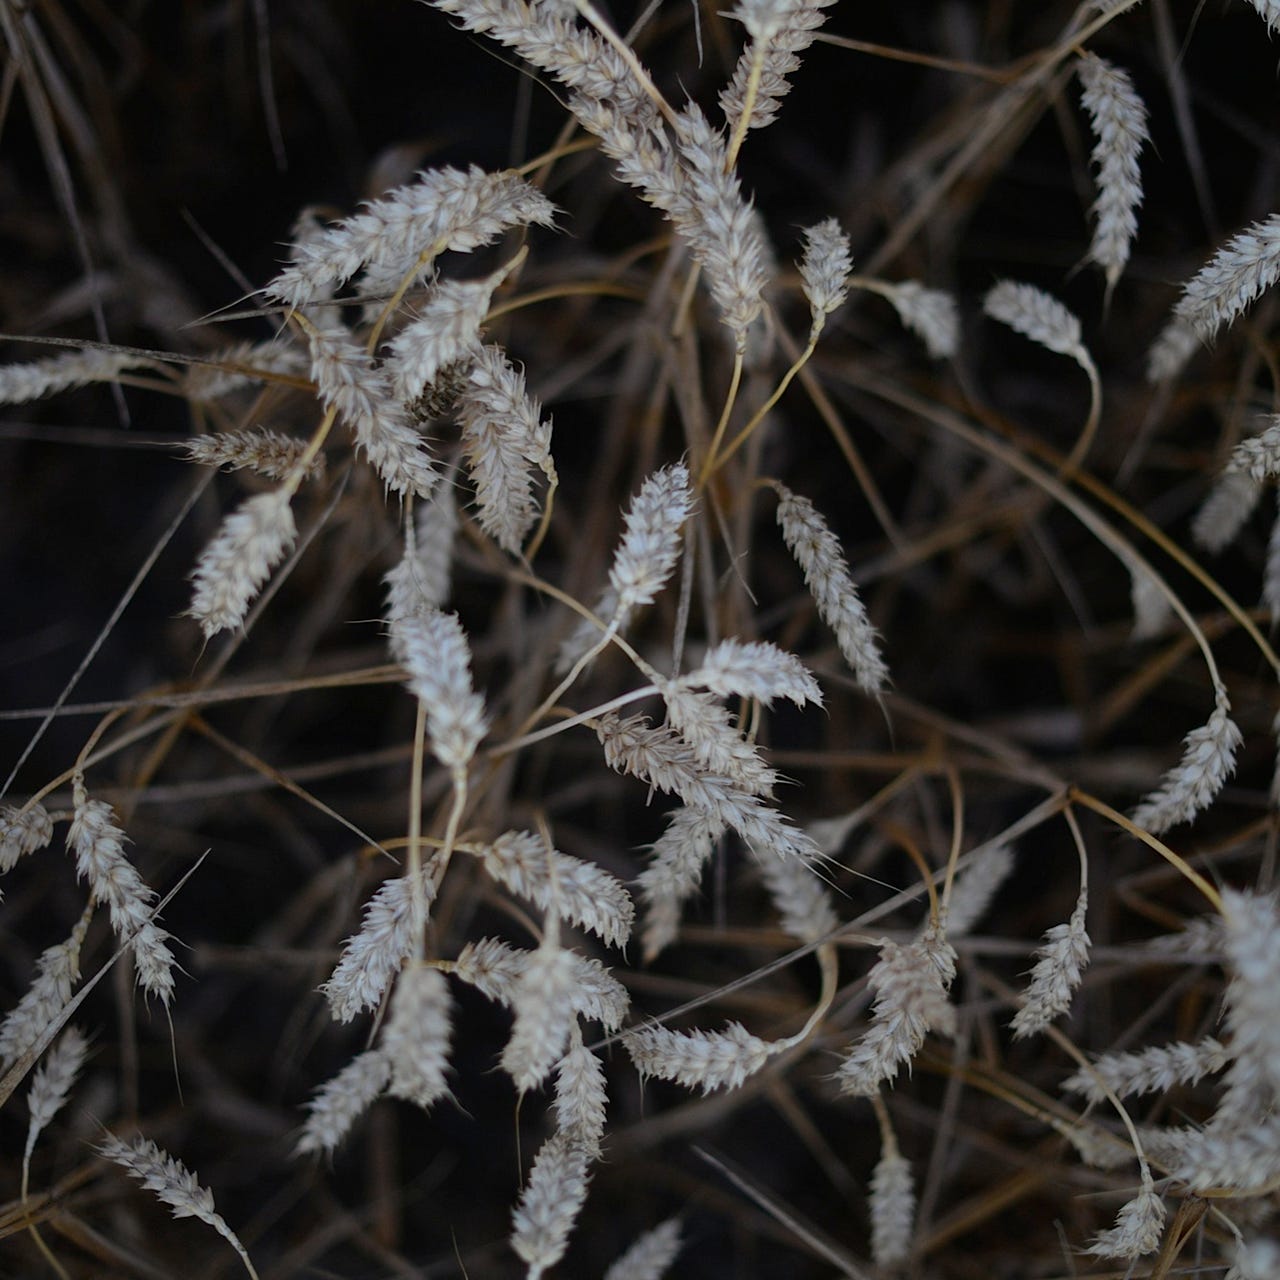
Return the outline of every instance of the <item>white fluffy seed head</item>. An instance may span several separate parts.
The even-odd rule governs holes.
[[[483,699],[471,689],[470,654],[465,635],[456,615],[430,610],[393,621],[391,632],[392,651],[408,672],[410,688],[426,707],[428,732],[434,753],[443,765],[456,772],[465,770],[487,729]]]
[[[372,897],[366,907],[360,932],[346,940],[341,957],[330,978],[320,989],[328,1000],[333,1018],[345,1024],[360,1013],[377,1007],[394,976],[411,954],[416,938],[411,880],[406,875],[387,880]],[[428,908],[434,895],[434,881],[424,872],[421,881],[424,903]]]
[[[835,1075],[843,1092],[865,1097],[877,1093],[883,1084],[892,1082],[901,1066],[909,1065],[930,1031],[953,1035],[956,1023],[955,1008],[948,1002],[948,992],[955,975],[956,953],[937,928],[930,927],[915,941],[905,946],[887,940],[882,946],[879,960],[867,978],[876,995],[871,1026],[851,1049]]]
[[[576,1022],[571,1029],[569,1050],[556,1066],[555,1109],[557,1129],[582,1147],[590,1159],[599,1159],[605,1129],[607,1097],[604,1069],[598,1057],[585,1046],[580,1029]]]
[[[1118,1213],[1115,1226],[1100,1233],[1085,1251],[1096,1256],[1132,1259],[1154,1252],[1159,1246],[1165,1218],[1165,1209],[1162,1199],[1156,1192],[1148,1174],[1138,1195],[1124,1204]]]
[[[696,668],[680,678],[679,684],[705,688],[721,697],[755,698],[769,707],[776,697],[785,697],[799,707],[812,702],[820,706],[823,701],[821,689],[810,671],[796,656],[767,642],[759,641],[746,642],[731,638],[720,642],[706,651]]]
[[[87,1040],[77,1027],[71,1026],[64,1031],[56,1044],[49,1052],[33,1076],[28,1098],[30,1118],[24,1158],[29,1159],[39,1135],[63,1107],[87,1056],[89,1046]]]
[[[388,1057],[380,1048],[361,1053],[337,1075],[325,1084],[308,1103],[308,1116],[295,1147],[295,1154],[330,1154],[342,1142],[356,1120],[385,1090],[391,1078],[391,1065]]]
[[[872,1179],[869,1209],[872,1237],[872,1258],[879,1267],[896,1267],[906,1261],[911,1247],[915,1222],[915,1196],[914,1181],[910,1164],[894,1147],[886,1150],[877,1164]]]
[[[776,1048],[750,1033],[740,1023],[732,1022],[721,1032],[698,1031],[676,1032],[658,1024],[643,1026],[627,1033],[622,1041],[640,1075],[669,1080],[688,1088],[700,1088],[705,1095],[719,1089],[735,1089],[763,1068]]]
[[[852,267],[851,249],[848,237],[835,218],[831,218],[805,230],[805,250],[799,267],[805,295],[811,307],[811,333],[814,337],[823,328],[826,317],[842,306],[848,295],[848,280]]]
[[[1052,926],[1047,932],[1045,944],[1036,952],[1038,958],[1022,1006],[1011,1022],[1015,1038],[1024,1038],[1038,1032],[1068,1010],[1089,958],[1090,939],[1085,929],[1088,893],[1082,887],[1069,923]]]
[[[1205,725],[1192,730],[1185,737],[1183,758],[1164,778],[1159,788],[1144,799],[1132,815],[1132,820],[1154,834],[1159,834],[1180,823],[1188,821],[1209,806],[1234,770],[1236,753],[1242,741],[1241,733],[1229,716],[1230,706],[1224,690],[1218,689],[1213,712]]]
[[[80,977],[79,961],[80,951],[92,913],[85,912],[68,939],[45,950],[36,961],[37,976],[27,991],[0,1024],[0,1065],[10,1066],[33,1046],[69,1002],[74,984]]]
[[[641,1236],[606,1271],[604,1280],[661,1280],[677,1256],[682,1245],[679,1219],[671,1218]]]
[[[53,825],[50,816],[42,804],[37,802],[23,807],[7,806],[0,808],[0,874],[10,871],[22,857],[29,855],[48,845],[52,839]]]
[[[416,505],[413,545],[407,545],[400,561],[383,578],[387,594],[386,621],[391,624],[408,617],[443,608],[450,594],[455,539],[458,526],[458,512],[451,483],[446,479],[436,489],[432,498]]]
[[[1234,236],[1186,285],[1174,312],[1175,318],[1191,329],[1204,341],[1210,341],[1222,327],[1230,324],[1280,277],[1280,214],[1274,214]]]
[[[1083,345],[1080,321],[1059,300],[1036,287],[1026,283],[1002,280],[990,289],[984,299],[984,310],[990,317],[1007,325],[1050,351],[1069,356],[1079,362],[1089,359]]]
[[[1080,56],[1077,68],[1084,90],[1081,100],[1090,114],[1096,142],[1091,156],[1097,168],[1098,196],[1092,208],[1096,221],[1089,257],[1105,270],[1109,289],[1115,284],[1129,259],[1130,247],[1137,228],[1137,209],[1143,197],[1138,157],[1148,137],[1146,109],[1127,72],[1088,51]]]
[[[169,935],[152,921],[152,906],[157,896],[123,852],[126,838],[109,804],[88,798],[81,778],[74,783],[74,817],[66,840],[76,856],[78,876],[89,883],[93,902],[107,904],[114,932],[121,941],[132,943],[137,982],[147,993],[158,997],[167,1007],[175,988],[172,973],[175,961],[165,942]]]
[[[1263,486],[1246,471],[1229,469],[1221,473],[1193,518],[1191,533],[1196,544],[1212,554],[1218,554],[1233,542],[1254,511],[1261,496]]]
[[[615,614],[625,614],[635,607],[651,602],[664,585],[674,569],[680,554],[682,528],[692,509],[693,497],[688,469],[682,462],[657,471],[646,480],[627,511],[623,536],[610,571],[610,583],[616,598]]]
[[[252,602],[275,567],[292,546],[297,534],[288,491],[284,489],[247,498],[224,522],[220,530],[201,555],[192,574],[194,589],[188,614],[199,622],[206,638],[241,625]]]
[[[1177,1042],[1134,1052],[1105,1054],[1086,1068],[1082,1068],[1064,1081],[1062,1087],[1066,1090],[1083,1094],[1090,1102],[1101,1103],[1107,1099],[1107,1089],[1121,1097],[1157,1092],[1164,1093],[1179,1085],[1193,1085],[1206,1075],[1223,1071],[1231,1060],[1231,1053],[1212,1036],[1196,1043]]]
[[[777,519],[788,547],[801,568],[820,615],[834,631],[840,649],[862,688],[872,694],[881,693],[888,679],[888,670],[879,649],[879,641],[848,570],[839,542],[810,502],[777,484],[780,500],[777,511]]]
[[[585,1149],[568,1134],[558,1131],[540,1148],[528,1180],[513,1213],[512,1249],[528,1267],[527,1280],[540,1280],[546,1270],[560,1260],[566,1250],[569,1235],[586,1198],[590,1157]]]
[[[225,1221],[216,1211],[212,1192],[200,1185],[195,1176],[180,1163],[150,1140],[138,1139],[128,1145],[112,1134],[97,1148],[100,1155],[123,1168],[169,1207],[175,1218],[195,1217],[209,1225],[228,1241],[252,1272],[247,1253],[238,1238]]]
[[[446,978],[439,970],[420,965],[410,965],[399,976],[391,1002],[390,1013],[382,1038],[382,1048],[390,1064],[389,1094],[427,1109],[450,1092],[446,1081],[451,1033],[451,1002]]]
[[[308,441],[263,428],[250,428],[211,435],[195,435],[182,442],[186,460],[199,465],[217,467],[227,471],[248,469],[269,479],[283,481],[296,470],[308,446]],[[315,479],[324,472],[324,455],[319,453],[309,463],[306,474],[308,479]]]
[[[600,936],[607,944],[623,948],[629,938],[634,919],[634,903],[623,884],[597,866],[549,848],[543,839],[529,832],[510,831],[478,851],[488,874],[517,894]]]
[[[523,1093],[541,1083],[564,1053],[575,1018],[573,987],[578,973],[572,954],[545,940],[543,944],[531,954],[517,983],[514,1001],[516,1016],[515,1025],[502,1056],[502,1066],[512,1077],[519,1091]]]
[[[924,341],[928,353],[933,359],[949,358],[958,354],[960,342],[959,310],[953,294],[942,290],[929,288],[915,281],[907,281],[884,286],[882,291],[895,308],[903,325],[916,334]]]

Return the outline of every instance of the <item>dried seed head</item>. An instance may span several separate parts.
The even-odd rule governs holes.
[[[391,1078],[391,1064],[387,1055],[379,1048],[361,1053],[336,1076],[325,1084],[308,1103],[308,1116],[295,1148],[295,1155],[330,1153],[337,1148],[356,1120],[385,1090]]]
[[[292,546],[297,534],[287,489],[247,498],[224,522],[218,534],[201,555],[191,576],[195,586],[188,615],[199,621],[206,638],[243,624],[248,608],[273,569]]]
[[[599,935],[607,944],[623,948],[629,938],[634,918],[634,903],[622,883],[595,865],[548,848],[543,839],[531,833],[510,831],[478,851],[488,874],[517,894],[530,899],[537,905]]]
[[[628,1032],[622,1041],[640,1074],[673,1081],[688,1088],[700,1088],[705,1095],[721,1088],[735,1089],[764,1067],[776,1047],[751,1034],[740,1023],[732,1022],[721,1032],[698,1030],[677,1033],[657,1023]]]
[[[909,1065],[930,1030],[949,1035],[955,1032],[955,1010],[946,997],[955,973],[956,952],[935,928],[930,928],[907,947],[887,941],[881,946],[880,959],[870,972],[868,982],[877,993],[870,1028],[853,1047],[836,1074],[842,1091],[868,1097],[895,1078],[901,1065]]]
[[[1280,214],[1273,215],[1234,236],[1186,285],[1174,312],[1175,318],[1191,329],[1203,341],[1210,341],[1224,325],[1229,325],[1280,277]]]
[[[328,1001],[334,1018],[345,1024],[361,1012],[376,1008],[392,979],[411,954],[415,939],[411,883],[407,875],[386,880],[373,896],[366,908],[360,933],[346,940],[340,960],[331,977],[320,989]],[[425,903],[429,906],[434,895],[434,880],[424,872],[421,882]]]
[[[604,1280],[661,1280],[678,1254],[682,1244],[679,1219],[671,1218],[638,1238],[606,1271]]]
[[[959,352],[960,340],[959,310],[954,297],[946,291],[928,288],[914,280],[884,286],[882,291],[895,308],[903,325],[921,338],[930,357],[937,359],[954,357]]]
[[[1096,223],[1089,257],[1105,269],[1109,287],[1114,286],[1127,262],[1137,226],[1136,211],[1143,197],[1138,157],[1148,137],[1146,109],[1127,72],[1086,51],[1076,65],[1084,90],[1081,100],[1090,114],[1096,142],[1091,156],[1097,167],[1098,196],[1093,206]]]
[[[567,1248],[568,1238],[587,1195],[589,1155],[569,1134],[557,1132],[540,1148],[528,1180],[513,1214],[512,1250],[528,1265],[527,1280],[540,1280],[547,1268],[559,1261]]]
[[[170,1208],[175,1218],[196,1217],[214,1229],[227,1240],[252,1272],[244,1246],[222,1217],[216,1213],[212,1193],[200,1185],[195,1176],[180,1163],[149,1140],[137,1139],[130,1145],[113,1136],[109,1136],[98,1149],[100,1155],[122,1167]]]
[[[1166,776],[1157,790],[1144,799],[1132,815],[1133,822],[1158,835],[1181,822],[1189,821],[1210,804],[1234,770],[1236,752],[1242,741],[1241,733],[1229,716],[1230,705],[1224,690],[1218,689],[1214,710],[1206,724],[1189,732],[1184,741],[1184,753],[1181,761]]]
[[[905,1262],[910,1252],[915,1224],[915,1198],[914,1181],[910,1164],[895,1147],[885,1150],[873,1173],[869,1209],[872,1237],[872,1257],[879,1267],[895,1267]]]
[[[853,267],[849,238],[833,217],[805,230],[806,245],[800,268],[805,295],[811,307],[811,336],[815,337],[823,327],[827,316],[842,306],[848,295],[848,278]]]
[[[993,286],[984,299],[984,312],[1051,351],[1072,357],[1078,361],[1089,360],[1083,344],[1080,322],[1059,300],[1030,284],[1004,280]]]
[[[1147,1173],[1138,1196],[1124,1204],[1118,1213],[1115,1226],[1099,1234],[1085,1251],[1096,1256],[1132,1259],[1154,1252],[1159,1246],[1165,1218],[1165,1208]]]
[[[0,874],[10,871],[20,859],[48,845],[52,839],[53,825],[49,815],[43,805],[37,802],[20,808],[11,806],[0,807]]]
[[[451,1031],[451,1005],[447,982],[440,970],[413,964],[401,973],[392,998],[390,1014],[382,1039],[382,1048],[390,1064],[389,1095],[412,1102],[425,1109],[450,1092],[446,1080]]]
[[[470,655],[466,637],[456,616],[433,610],[394,620],[391,632],[392,651],[408,671],[410,688],[426,707],[428,732],[432,748],[442,764],[455,772],[466,769],[487,729],[483,699],[471,688]]]
[[[785,541],[803,572],[819,613],[835,633],[839,648],[863,689],[872,694],[880,693],[888,679],[888,670],[880,653],[877,633],[871,624],[849,572],[838,541],[810,502],[777,484],[780,500],[776,515]]]
[[[132,942],[137,981],[148,994],[156,996],[167,1006],[173,994],[173,956],[166,945],[167,933],[152,922],[152,907],[157,895],[144,881],[124,852],[125,835],[116,823],[111,805],[87,798],[81,779],[76,780],[74,790],[75,814],[67,836],[68,848],[75,852],[79,877],[88,881],[94,902],[107,904],[113,929],[121,942]]]
[[[692,509],[693,496],[687,466],[677,463],[656,472],[647,479],[626,513],[624,534],[610,571],[610,584],[616,596],[615,617],[652,601],[670,576],[680,556],[682,528]]]
[[[1052,926],[1046,933],[1046,942],[1036,953],[1038,960],[1022,1006],[1010,1023],[1016,1039],[1035,1034],[1068,1010],[1089,958],[1090,939],[1085,929],[1087,891],[1082,887],[1069,923]]]

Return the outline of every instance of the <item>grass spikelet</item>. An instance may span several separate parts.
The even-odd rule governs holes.
[[[721,1032],[703,1031],[677,1032],[655,1023],[626,1033],[622,1042],[641,1076],[670,1080],[687,1088],[699,1088],[705,1095],[720,1089],[734,1090],[763,1068],[777,1048],[750,1033],[740,1023],[732,1022]]]
[[[837,930],[840,923],[831,895],[814,866],[796,859],[771,859],[763,860],[760,869],[761,877],[780,916],[783,927],[790,935],[803,943],[814,942]]]
[[[249,469],[269,479],[282,481],[291,476],[301,461],[308,447],[308,441],[262,428],[251,428],[212,435],[199,435],[188,438],[181,444],[187,460],[198,465],[221,468],[226,471]],[[306,473],[307,479],[315,479],[324,473],[324,455],[318,454],[309,462]]]
[[[399,976],[391,1002],[390,1014],[382,1038],[382,1048],[390,1065],[389,1095],[409,1101],[425,1109],[450,1093],[446,1079],[452,1029],[451,1004],[447,981],[439,970],[421,965],[410,965]]]
[[[550,451],[551,422],[542,418],[540,404],[526,393],[524,375],[515,369],[500,348],[486,345],[479,353],[460,392],[456,410],[462,425],[462,441],[476,495],[481,525],[506,551],[518,556],[522,543],[539,516],[529,468],[537,468],[554,483],[555,470]]]
[[[901,1155],[896,1145],[886,1147],[873,1172],[869,1208],[872,1258],[879,1267],[897,1267],[907,1260],[912,1243],[916,1203],[913,1177],[910,1162]]]
[[[775,120],[782,100],[790,90],[789,78],[799,69],[801,62],[799,55],[811,45],[826,16],[823,11],[835,0],[744,0],[730,12],[741,22],[752,39],[739,58],[732,78],[719,97],[719,104],[730,128],[736,131],[764,128]]]
[[[1076,67],[1083,86],[1082,102],[1090,115],[1096,140],[1091,158],[1097,167],[1098,196],[1093,207],[1096,222],[1089,257],[1105,270],[1109,290],[1114,287],[1125,267],[1137,226],[1137,209],[1143,197],[1138,157],[1148,137],[1146,109],[1126,72],[1092,53],[1083,53]]]
[[[1045,944],[1036,952],[1038,958],[1022,1005],[1010,1024],[1016,1038],[1021,1039],[1036,1034],[1069,1009],[1089,958],[1090,939],[1085,929],[1087,906],[1087,891],[1082,887],[1068,924],[1053,925],[1047,932]]]
[[[929,288],[916,281],[905,281],[876,287],[894,307],[903,325],[922,339],[931,358],[938,359],[951,358],[959,353],[960,341],[960,324],[958,307],[954,297],[946,291]]]
[[[5,806],[0,809],[0,874],[9,872],[23,856],[27,856],[47,846],[52,839],[53,825],[46,808],[37,802],[23,807]]]
[[[75,815],[67,836],[68,848],[75,851],[78,877],[88,881],[93,902],[108,905],[112,927],[121,942],[132,942],[137,981],[149,995],[157,996],[167,1007],[172,996],[174,959],[165,942],[169,935],[152,921],[152,905],[157,897],[124,853],[125,834],[116,823],[113,810],[106,802],[88,799],[81,779],[75,781]]]
[[[881,692],[888,680],[888,669],[880,653],[878,638],[855,587],[837,540],[810,502],[780,485],[775,485],[780,497],[777,518],[785,541],[802,570],[820,615],[834,631],[840,650],[862,688],[873,695]]]
[[[569,1134],[558,1132],[545,1142],[539,1152],[513,1215],[512,1249],[528,1266],[528,1280],[537,1280],[564,1255],[570,1232],[585,1201],[588,1187],[589,1154]]]
[[[530,900],[543,909],[553,909],[563,918],[599,935],[610,946],[624,947],[629,939],[634,918],[634,905],[625,887],[615,878],[594,865],[547,848],[544,841],[530,832],[510,831],[478,851],[488,874],[517,894]]]
[[[218,534],[202,553],[192,574],[194,589],[188,615],[198,621],[206,638],[242,625],[250,605],[272,571],[292,546],[297,534],[291,507],[291,494],[285,489],[250,497],[225,520]]]
[[[1159,834],[1180,823],[1188,821],[1209,806],[1235,768],[1235,757],[1242,740],[1240,731],[1230,717],[1230,705],[1225,690],[1219,687],[1216,692],[1214,709],[1206,724],[1189,732],[1185,739],[1182,759],[1166,776],[1157,790],[1144,799],[1132,815],[1133,821],[1154,834]]]
[[[294,262],[272,280],[264,292],[292,307],[301,307],[343,285],[365,267],[370,267],[367,285],[370,293],[395,288],[408,271],[427,272],[434,254],[448,250],[466,252],[487,244],[509,225],[552,225],[555,209],[540,192],[512,173],[488,174],[474,166],[466,171],[444,168],[421,173],[416,180],[366,205],[365,209],[295,246]]]
[[[571,1031],[568,1051],[556,1066],[555,1112],[558,1131],[580,1146],[591,1160],[599,1159],[605,1130],[607,1099],[604,1069],[598,1057],[585,1046],[579,1026],[575,1022]]]
[[[822,704],[821,689],[812,674],[797,657],[767,642],[727,639],[708,649],[695,669],[681,678],[681,684],[705,688],[721,697],[755,698],[768,706],[778,697],[787,698],[799,707],[809,703]]]
[[[415,940],[413,919],[411,883],[406,876],[386,880],[369,901],[359,933],[347,939],[340,959],[331,976],[320,989],[328,1001],[332,1017],[345,1024],[360,1013],[377,1007],[394,976],[411,953]],[[422,889],[428,907],[434,895],[434,882],[425,874],[422,878]]]
[[[1220,475],[1193,519],[1191,531],[1193,540],[1210,554],[1218,554],[1234,541],[1256,507],[1262,492],[1260,483],[1244,470],[1226,470]]]
[[[804,291],[811,308],[811,339],[816,338],[824,326],[826,317],[840,308],[848,297],[852,259],[849,238],[835,219],[828,219],[805,231],[806,244],[800,270]]]
[[[969,933],[983,916],[995,895],[1013,870],[1014,860],[1013,850],[1007,844],[996,844],[975,855],[965,870],[956,877],[947,908],[946,930],[949,937],[960,937]]]
[[[985,313],[1049,350],[1069,357],[1084,365],[1091,363],[1084,347],[1080,322],[1059,300],[1032,285],[1003,279],[988,291],[983,304]]]
[[[459,979],[474,986],[489,998],[512,1008],[517,1004],[522,980],[536,952],[516,949],[496,939],[483,938],[461,950],[452,970]],[[599,961],[568,950],[560,950],[561,962],[570,974],[565,980],[572,1012],[580,1017],[599,1022],[609,1032],[616,1031],[624,1022],[629,1002],[626,989]]]
[[[1266,23],[1268,34],[1273,34],[1280,26],[1280,2],[1276,0],[1247,0],[1259,15]]]
[[[515,1025],[502,1055],[502,1067],[510,1074],[521,1094],[538,1086],[564,1054],[574,1022],[575,1010],[573,988],[579,972],[571,953],[544,939],[543,944],[530,954],[517,982],[512,1003],[516,1014]]]
[[[641,1236],[605,1271],[604,1280],[661,1280],[679,1253],[682,1243],[679,1219],[671,1218]]]
[[[323,404],[344,422],[389,491],[402,495],[410,493],[429,498],[439,477],[422,438],[409,421],[408,408],[396,398],[386,368],[375,365],[347,330],[333,326],[323,329],[308,327],[312,379]]]
[[[1064,1089],[1082,1094],[1091,1102],[1102,1103],[1107,1100],[1109,1090],[1121,1097],[1173,1090],[1174,1086],[1195,1084],[1206,1075],[1222,1071],[1231,1060],[1231,1053],[1212,1036],[1196,1043],[1178,1042],[1134,1052],[1108,1054],[1093,1062],[1089,1068],[1079,1070],[1062,1083]]]
[[[326,1154],[333,1152],[346,1136],[354,1123],[385,1090],[391,1080],[391,1061],[381,1048],[362,1052],[338,1074],[326,1083],[308,1103],[308,1115],[295,1147],[295,1155]]]
[[[619,624],[636,607],[650,603],[668,580],[679,558],[681,546],[681,530],[692,509],[692,495],[688,469],[682,464],[674,464],[653,474],[645,482],[626,513],[624,533],[610,570],[609,582],[616,601],[612,617]]]
[[[408,672],[410,688],[426,707],[428,732],[433,750],[443,765],[455,772],[465,771],[487,729],[483,699],[471,688],[470,651],[458,617],[435,610],[396,620],[392,628],[392,650]]]
[[[451,484],[446,482],[438,486],[432,499],[416,506],[412,539],[407,540],[403,557],[383,578],[387,596],[386,619],[391,625],[406,618],[442,609],[450,594],[458,513]]]
[[[28,1096],[29,1124],[23,1159],[24,1171],[28,1164],[39,1136],[63,1107],[83,1066],[89,1047],[88,1041],[75,1026],[66,1029],[34,1074]]]
[[[36,960],[37,976],[20,1000],[0,1024],[0,1064],[9,1067],[29,1050],[70,1001],[74,984],[80,977],[79,956],[92,912],[86,911],[69,938],[46,949]]]
[[[148,1139],[135,1139],[131,1145],[114,1136],[109,1136],[98,1148],[99,1155],[120,1166],[168,1206],[176,1218],[196,1217],[222,1235],[237,1253],[249,1274],[257,1277],[245,1248],[223,1218],[216,1212],[212,1193],[200,1185],[195,1176],[180,1163]]]
[[[1174,312],[1175,319],[1192,329],[1203,342],[1213,339],[1221,328],[1234,322],[1280,275],[1280,213],[1268,218],[1235,235],[1185,286]]]
[[[683,903],[697,891],[705,865],[711,857],[716,842],[726,829],[724,824],[695,808],[680,806],[671,813],[667,828],[652,847],[648,864],[636,880],[645,904],[645,917],[642,935],[644,959],[649,963],[675,939]]]
[[[1099,1234],[1085,1251],[1095,1256],[1125,1259],[1134,1259],[1153,1252],[1159,1247],[1165,1218],[1165,1207],[1147,1174],[1138,1195],[1124,1204],[1118,1213],[1115,1226]]]
[[[842,1092],[862,1096],[875,1095],[883,1084],[892,1082],[901,1066],[909,1064],[931,1030],[948,1036],[955,1031],[955,1010],[946,997],[955,973],[955,951],[940,932],[931,928],[907,947],[887,940],[881,947],[880,958],[867,978],[876,995],[871,1026],[852,1047],[835,1075]]]
[[[129,352],[107,350],[87,349],[82,351],[24,364],[11,364],[0,366],[0,404],[21,404],[80,386],[116,380],[121,373],[132,369],[161,367],[155,360]]]

